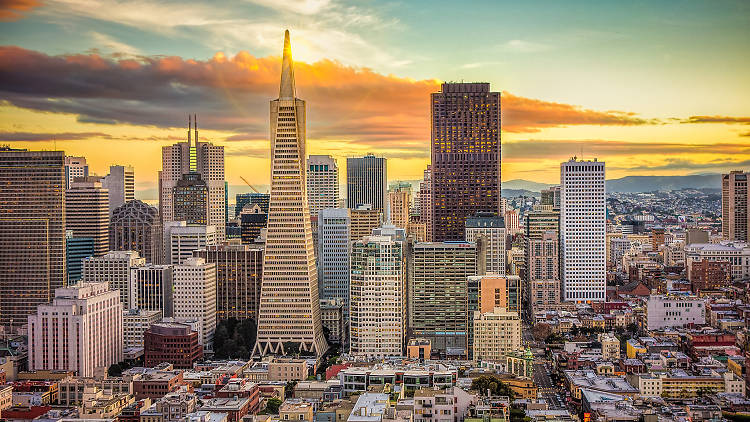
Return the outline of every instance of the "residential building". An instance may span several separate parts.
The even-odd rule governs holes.
[[[216,287],[217,283],[216,276],[216,263],[208,263],[202,258],[191,257],[185,260],[182,264],[174,265],[172,278],[173,292],[173,317],[178,318],[194,319],[199,321],[201,329],[200,336],[200,343],[208,350],[212,350],[214,334],[216,327]]]
[[[150,326],[160,321],[163,316],[161,310],[152,310],[128,309],[123,312],[123,332],[124,339],[123,343],[124,349],[140,348],[144,348],[144,333],[148,330]]]
[[[333,299],[320,299],[321,318],[322,324],[328,331],[328,338],[331,342],[341,344],[345,337],[345,330],[349,324],[345,324],[345,319],[348,320],[345,316],[343,303],[341,301]]]
[[[151,206],[139,200],[131,200],[114,209],[110,218],[109,231],[110,251],[135,251],[149,263],[161,265],[163,256],[163,231],[157,208]]]
[[[475,360],[492,361],[503,361],[506,354],[518,351],[522,348],[521,323],[520,317],[517,312],[510,312],[503,308],[495,308],[492,312],[484,313],[477,311],[474,314],[474,332],[473,357]]]
[[[606,297],[606,204],[605,181],[605,163],[600,161],[579,161],[575,157],[561,164],[560,248],[562,288],[562,297],[563,301],[584,302],[604,301]]]
[[[466,242],[478,243],[480,237],[484,238],[485,253],[486,273],[488,274],[504,276],[506,272],[506,240],[507,236],[503,217],[499,217],[495,214],[481,213],[479,215],[466,218]]]
[[[685,245],[685,260],[688,273],[688,279],[692,278],[693,263],[705,260],[713,262],[729,262],[731,265],[731,274],[732,280],[737,281],[750,280],[750,245],[743,242],[724,242],[718,243],[691,244]]]
[[[263,257],[263,248],[259,246],[237,245],[224,244],[217,246],[210,246],[204,249],[194,251],[194,256],[202,258],[208,263],[216,263],[216,320],[235,318],[240,320],[257,318],[261,289]]]
[[[318,216],[318,239],[317,246],[318,250],[319,298],[323,300],[334,300],[343,304],[345,312],[348,316],[349,296],[350,258],[351,234],[351,214],[349,208],[331,208],[320,210]]]
[[[95,283],[101,283],[106,282],[111,290],[118,290],[120,295],[120,302],[125,310],[134,308],[136,304],[130,302],[131,282],[131,273],[134,268],[141,267],[146,265],[145,259],[140,257],[138,253],[133,251],[112,251],[100,257],[91,257],[83,261],[83,277],[86,282]]]
[[[504,219],[506,226],[506,230],[509,236],[513,236],[520,232],[520,225],[519,214],[517,210],[513,209],[506,209],[504,215]]]
[[[383,213],[385,210],[387,187],[387,170],[386,159],[381,157],[375,157],[372,153],[363,157],[353,158],[347,158],[347,208],[354,209],[363,205],[370,205],[370,209]]]
[[[89,168],[85,157],[65,156],[65,189],[69,189],[72,182],[77,178],[85,178],[89,176]]]
[[[501,181],[501,92],[490,92],[490,83],[442,83],[440,92],[431,94],[431,185],[433,236],[432,241],[464,241],[466,218],[481,212],[501,214]]]
[[[619,339],[611,333],[601,333],[598,337],[599,344],[601,342],[602,355],[602,359],[606,361],[618,361],[620,358],[620,349],[621,347]]]
[[[66,285],[66,274],[65,165],[65,154],[60,151],[30,151],[0,147],[0,236],[0,326],[17,328],[26,323],[27,316],[36,313],[36,306],[50,302],[56,289]]]
[[[307,379],[308,375],[308,366],[305,359],[283,358],[274,358],[268,365],[268,381],[282,381],[286,382],[297,381],[301,381]]]
[[[709,261],[705,259],[699,261],[693,261],[690,273],[691,290],[697,293],[706,290],[715,290],[728,285],[732,279],[732,267],[730,261]]]
[[[271,158],[272,178],[262,282],[257,339],[253,354],[285,353],[285,343],[297,343],[300,350],[312,352],[319,356],[323,355],[328,348],[322,330],[318,294],[318,283],[310,217],[306,194],[305,175],[303,165],[306,152],[306,132],[305,101],[296,97],[289,32],[285,33],[279,98],[270,102],[271,132]]]
[[[109,174],[101,178],[102,187],[108,191],[109,212],[110,216],[113,213],[114,209],[129,201],[135,200],[134,175],[134,171],[132,166],[124,165],[111,165]]]
[[[413,412],[414,422],[453,421],[463,420],[468,415],[470,406],[476,403],[478,397],[474,394],[471,394],[457,387],[453,387],[443,390],[424,388],[418,390],[414,392],[414,408]]]
[[[193,256],[193,251],[220,244],[220,236],[215,226],[209,225],[185,225],[185,222],[169,222],[165,227],[164,244],[165,242],[165,261],[169,264],[180,264]]]
[[[79,377],[91,377],[99,370],[106,370],[110,365],[123,361],[123,333],[122,310],[118,292],[109,290],[107,283],[82,283],[75,287],[55,289],[55,297],[52,303],[38,306],[36,314],[28,316],[29,343],[29,358],[28,365],[30,370],[60,370],[75,371]]]
[[[748,176],[750,173],[741,171],[732,171],[728,174],[722,174],[722,237],[727,240],[734,240],[750,242],[750,195],[748,191]]]
[[[473,327],[474,320],[473,316],[476,311],[483,313],[492,312],[497,307],[501,307],[520,314],[522,309],[522,302],[521,300],[522,288],[519,276],[507,276],[485,275],[483,276],[469,276],[467,280],[468,300],[467,306],[468,324],[467,347],[470,357],[473,352],[474,326]]]
[[[328,155],[310,155],[307,159],[306,176],[308,205],[309,205],[311,217],[316,217],[321,210],[331,208],[338,208],[339,196],[338,167],[335,159]]]
[[[695,296],[673,295],[651,295],[647,301],[646,316],[648,330],[695,325],[699,326],[705,324],[706,320],[706,313],[704,300]]]
[[[144,333],[144,366],[149,367],[154,367],[166,362],[177,368],[186,369],[192,369],[194,364],[203,357],[203,347],[200,343],[200,334],[192,329],[191,325],[174,322],[158,322],[150,326]]]

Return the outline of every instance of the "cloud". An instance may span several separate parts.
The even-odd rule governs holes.
[[[24,17],[24,13],[42,5],[39,0],[0,0],[0,21],[13,21],[18,20]]]
[[[691,116],[687,119],[681,120],[681,123],[713,123],[736,124],[750,124],[750,117],[743,117],[721,116]]]
[[[94,138],[99,138],[112,139],[112,136],[108,134],[99,132],[74,132],[52,133],[13,132],[0,132],[0,142],[30,142],[53,141],[59,141],[78,140]]]
[[[268,101],[278,95],[280,61],[278,57],[259,58],[243,51],[232,57],[219,53],[209,60],[194,60],[171,56],[140,56],[136,58],[112,58],[93,53],[54,56],[11,46],[0,48],[0,99],[18,107],[50,112],[75,114],[79,122],[108,123],[114,122],[168,128],[185,126],[185,114],[198,112],[200,127],[249,135],[253,139],[266,139],[268,127]],[[429,94],[440,90],[440,82],[436,80],[416,80],[377,73],[367,68],[355,68],[330,59],[311,63],[296,61],[295,67],[298,95],[308,101],[308,137],[312,139],[332,139],[358,143],[363,147],[404,149],[424,156],[429,148]],[[627,112],[589,110],[573,105],[526,98],[504,92],[502,99],[503,130],[510,132],[536,132],[545,128],[573,125],[642,125],[656,122]]]
[[[116,55],[121,55],[121,57],[135,56],[142,55],[141,51],[137,48],[128,44],[119,41],[105,34],[94,31],[90,31],[90,35],[96,44],[110,51]]]
[[[528,41],[515,39],[507,42],[502,45],[503,49],[511,51],[519,52],[524,53],[531,53],[545,51],[550,49],[551,47],[547,45],[539,43]]]

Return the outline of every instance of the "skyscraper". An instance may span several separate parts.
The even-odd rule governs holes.
[[[363,237],[371,235],[373,230],[381,225],[382,217],[382,212],[378,210],[373,210],[368,206],[361,206],[354,209],[350,209],[350,216],[351,220],[350,235],[352,241],[358,240]]]
[[[174,221],[184,221],[190,225],[207,225],[209,217],[209,192],[208,185],[202,179],[200,173],[192,171],[183,175],[177,182],[173,190],[173,215]]]
[[[205,350],[212,350],[214,334],[216,327],[216,263],[206,263],[203,258],[192,257],[187,259],[181,264],[173,266],[173,274],[172,278],[173,288],[173,317],[179,319],[194,319],[200,322],[200,330],[201,342]]]
[[[138,253],[133,251],[111,251],[103,256],[95,258],[88,258],[83,261],[83,272],[84,280],[89,283],[102,283],[106,282],[111,290],[119,290],[120,296],[120,302],[125,310],[137,307],[135,303],[130,303],[131,281],[131,273],[134,268],[143,267],[146,263],[145,259],[140,257]]]
[[[485,241],[485,250],[486,270],[487,274],[500,275],[505,275],[506,271],[506,231],[503,218],[487,213],[481,213],[476,216],[468,217],[466,221],[466,241],[476,243],[480,237],[484,237]]]
[[[526,251],[528,268],[526,272],[528,281],[527,296],[530,314],[559,304],[561,291],[559,272],[559,239],[558,230],[544,232],[541,238],[533,238],[527,239]]]
[[[185,225],[184,222],[169,222],[165,228],[164,233],[165,251],[164,262],[168,264],[181,264],[187,259],[193,257],[193,251],[201,249],[219,244],[219,234],[215,226],[210,225],[206,226],[198,225]]]
[[[306,113],[305,102],[296,97],[289,32],[285,31],[279,98],[270,102],[271,131],[271,165],[272,171],[268,223],[258,324],[257,341],[252,354],[285,353],[285,343],[297,343],[300,350],[312,352],[319,356],[325,353],[329,346],[323,336],[319,305],[317,272],[305,183]]]
[[[71,184],[75,178],[80,178],[89,176],[89,170],[86,159],[85,157],[65,156],[65,176],[66,180],[65,189],[69,189]]]
[[[111,165],[109,174],[101,179],[102,187],[107,189],[109,197],[109,212],[110,214],[118,207],[127,202],[135,199],[134,178],[134,171],[132,166]]]
[[[372,153],[363,157],[353,158],[347,158],[347,208],[354,209],[361,205],[371,205],[372,209],[377,211],[384,212],[385,208],[387,189],[387,172],[386,159],[381,157],[375,157]]]
[[[35,313],[38,305],[50,302],[55,289],[66,285],[65,210],[65,157],[62,151],[38,151],[18,150],[0,147],[0,237],[0,325],[17,327],[25,324],[28,315]]]
[[[173,315],[173,304],[172,265],[147,265],[131,268],[131,286],[129,294],[129,298],[130,308],[135,308],[143,310],[155,310],[162,311],[162,315],[166,317]]]
[[[408,188],[401,186],[394,188],[388,192],[388,198],[390,205],[390,213],[391,223],[397,227],[406,229],[409,222],[410,212],[411,192]]]
[[[83,259],[94,256],[94,239],[87,237],[74,237],[72,230],[66,230],[66,257],[67,283],[70,285],[75,284],[82,279],[83,272]]]
[[[346,208],[322,209],[318,215],[318,259],[319,271],[320,299],[329,300],[336,300],[344,305],[344,313],[348,314],[350,263],[351,225],[350,209]]]
[[[311,217],[317,217],[320,210],[328,208],[338,208],[339,194],[338,167],[336,161],[333,157],[326,155],[310,155],[307,161],[307,165],[306,169],[307,173],[307,194]]]
[[[207,224],[216,226],[216,232],[219,237],[219,241],[223,241],[225,236],[226,212],[225,201],[224,146],[216,146],[211,143],[199,141],[198,135],[197,122],[189,121],[189,127],[186,141],[162,148],[162,170],[159,174],[159,185],[160,193],[159,205],[163,224],[172,221],[178,221],[174,214],[173,203],[173,193],[176,185],[183,175],[192,171],[199,173],[208,188],[208,220]],[[194,127],[194,139],[191,130],[191,123]]]
[[[606,297],[606,204],[605,181],[605,163],[597,161],[578,161],[575,157],[561,165],[560,254],[561,259],[563,300],[579,302],[604,301]]]
[[[490,83],[443,83],[440,92],[431,94],[431,180],[433,241],[464,240],[465,219],[481,212],[501,213],[500,199],[501,155],[500,139],[501,135],[501,92],[490,92]]]
[[[66,206],[66,229],[73,231],[73,236],[79,238],[86,237],[94,240],[94,256],[101,256],[107,253],[109,249],[109,197],[107,189],[103,188],[101,182],[93,180],[83,180],[79,178],[71,184],[67,191],[65,200]]]
[[[118,207],[113,212],[110,221],[109,231],[110,251],[135,251],[149,263],[161,264],[163,256],[163,232],[157,209],[139,200],[132,200]]]
[[[731,240],[737,240],[746,242],[750,242],[750,196],[748,193],[748,176],[750,173],[739,171],[733,171],[728,174],[722,174],[722,235],[724,239]]]
[[[421,220],[425,225],[426,235],[426,241],[433,241],[433,233],[432,196],[431,191],[432,187],[431,183],[431,165],[428,165],[423,174],[423,179],[420,183],[419,196],[419,203],[420,207],[419,212]]]

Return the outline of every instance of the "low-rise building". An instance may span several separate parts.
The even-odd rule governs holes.
[[[130,309],[123,312],[123,325],[124,341],[123,345],[125,349],[138,348],[144,348],[144,334],[152,324],[157,323],[163,316],[161,310],[152,310]]]
[[[469,407],[477,401],[476,395],[467,392],[457,387],[443,390],[437,389],[420,389],[414,392],[414,422],[441,421],[445,420],[449,421],[462,420],[468,413]]]
[[[267,379],[271,381],[299,381],[307,379],[308,375],[308,369],[307,362],[303,359],[279,358],[274,358],[268,365],[268,375]]]
[[[231,398],[216,398],[210,399],[204,402],[200,409],[203,411],[223,413],[226,413],[228,422],[237,422],[243,418],[249,412],[250,406],[250,399],[242,397],[233,397]]]
[[[194,363],[203,358],[203,348],[199,341],[199,333],[186,324],[167,322],[153,323],[144,334],[144,364],[148,367],[153,367],[165,362],[171,364],[175,367],[187,369],[192,368]]]
[[[651,295],[648,299],[646,311],[647,329],[654,330],[672,327],[680,327],[690,325],[704,325],[706,320],[705,300],[695,296],[681,295]]]

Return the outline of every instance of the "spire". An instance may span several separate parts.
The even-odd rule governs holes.
[[[292,99],[296,97],[295,83],[293,69],[293,64],[290,41],[289,31],[287,29],[285,33],[282,64],[282,70],[279,97],[281,99]]]
[[[197,149],[198,139],[197,118],[197,114],[194,114],[193,117],[194,136],[195,141],[191,146],[190,139],[188,143],[189,165],[189,172],[197,172]]]
[[[188,133],[187,139],[188,143],[188,147],[190,146],[191,138],[192,137],[191,132],[192,124],[191,117],[193,117],[189,114]]]

